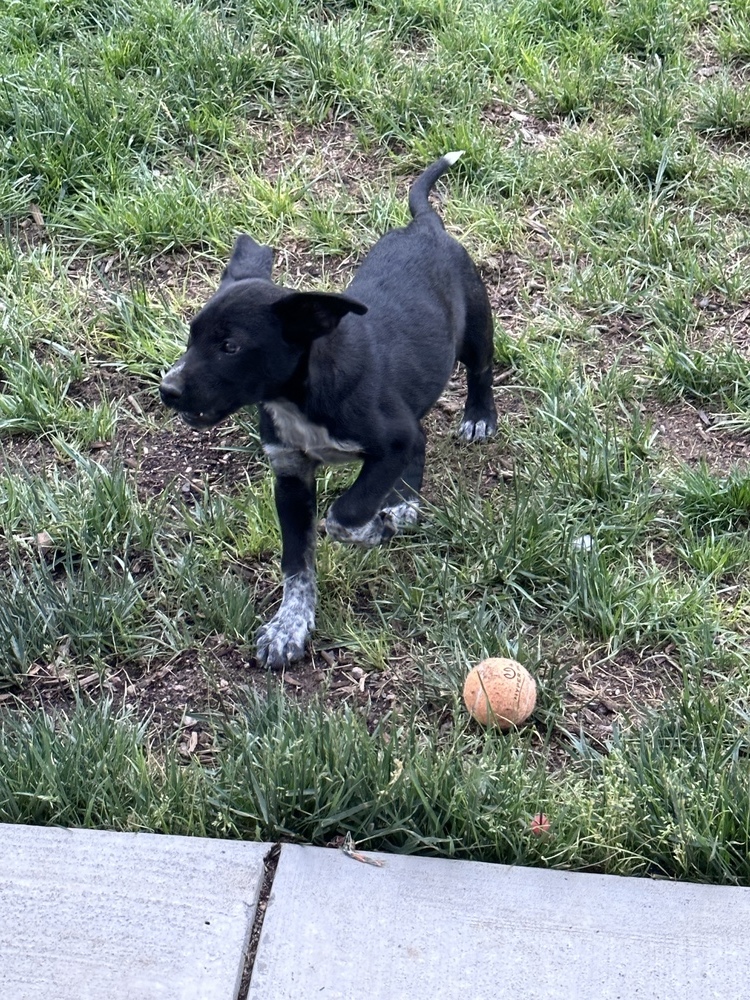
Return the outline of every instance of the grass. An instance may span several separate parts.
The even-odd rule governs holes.
[[[369,847],[463,858],[738,883],[747,882],[747,716],[720,698],[703,694],[683,699],[676,714],[657,720],[639,736],[615,739],[607,755],[583,752],[578,766],[551,779],[532,746],[456,727],[439,747],[430,728],[411,715],[392,728],[370,731],[359,714],[343,708],[332,715],[320,706],[302,708],[270,689],[267,696],[250,698],[237,718],[225,721],[217,734],[216,761],[211,769],[186,763],[171,745],[155,760],[144,725],[106,703],[92,709],[79,705],[61,721],[41,713],[7,719],[0,756],[0,798],[5,818],[15,822],[94,826],[321,843],[348,829]],[[550,818],[552,836],[539,838],[530,833],[530,818],[539,809]]]
[[[344,830],[371,846],[460,857],[748,884],[748,621],[748,383],[747,70],[750,11],[745,2],[624,0],[611,4],[567,0],[343,2],[66,3],[11,0],[0,20],[0,446],[0,538],[4,600],[0,616],[0,820],[326,842]],[[448,432],[461,396],[454,387],[430,421],[426,522],[413,534],[367,554],[320,540],[320,606],[314,658],[280,681],[252,669],[252,635],[279,599],[278,540],[270,481],[250,413],[203,437],[180,428],[157,406],[156,381],[184,344],[185,322],[214,288],[237,230],[276,247],[276,275],[288,286],[340,288],[379,233],[406,220],[406,183],[430,158],[459,147],[467,152],[443,185],[445,223],[468,245],[485,278],[496,315],[499,434],[485,449],[458,449]],[[540,700],[532,726],[502,737],[472,728],[457,700],[467,666],[487,654],[518,656],[537,674]],[[352,470],[334,469],[320,478],[321,511],[347,482]],[[539,810],[551,818],[551,837],[530,836],[529,820]],[[185,713],[199,718],[197,744],[185,743]]]

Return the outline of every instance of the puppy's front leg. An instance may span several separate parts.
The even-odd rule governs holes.
[[[405,448],[399,448],[381,458],[366,458],[357,480],[332,506],[326,518],[326,531],[329,536],[341,542],[366,546],[375,546],[395,536],[399,526],[392,513],[382,509],[385,499],[406,468],[411,450],[410,446]]]
[[[301,658],[304,654],[306,643],[314,628],[317,593],[315,570],[315,463],[299,452],[277,445],[271,444],[264,446],[276,475],[275,498],[282,536],[283,600],[275,616],[258,631],[257,638],[257,658],[270,669],[280,669]]]

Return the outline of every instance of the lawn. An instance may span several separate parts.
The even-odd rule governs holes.
[[[750,885],[750,225],[750,2],[746,0],[451,0],[283,0],[236,4],[231,0],[2,0],[0,7],[0,484],[0,820],[329,843],[349,832],[364,846],[498,861]],[[460,372],[429,418],[424,524],[373,552],[319,540],[319,626],[308,657],[283,675],[266,675],[254,660],[253,633],[280,601],[279,539],[268,470],[250,410],[208,432],[194,432],[163,411],[156,392],[160,375],[184,348],[188,319],[210,296],[238,231],[274,246],[276,279],[289,287],[343,289],[362,255],[382,232],[407,220],[407,185],[428,162],[455,148],[466,154],[439,185],[439,211],[479,264],[494,309],[498,435],[487,445],[461,447],[454,435],[464,398]],[[537,678],[540,698],[532,722],[506,736],[481,730],[467,719],[459,697],[466,670],[485,655],[516,656]],[[338,468],[321,475],[321,514],[356,470]],[[535,837],[530,818],[541,810],[550,818],[550,833]]]

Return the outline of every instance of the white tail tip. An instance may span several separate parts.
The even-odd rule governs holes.
[[[454,165],[460,157],[464,154],[465,150],[455,151],[444,154],[443,160],[447,162],[449,166]]]

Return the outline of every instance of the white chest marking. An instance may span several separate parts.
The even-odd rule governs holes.
[[[325,427],[309,421],[294,403],[284,401],[264,403],[264,407],[271,416],[278,436],[283,445],[301,452],[313,460],[328,464],[352,461],[360,456],[362,450],[358,444],[333,438]]]

